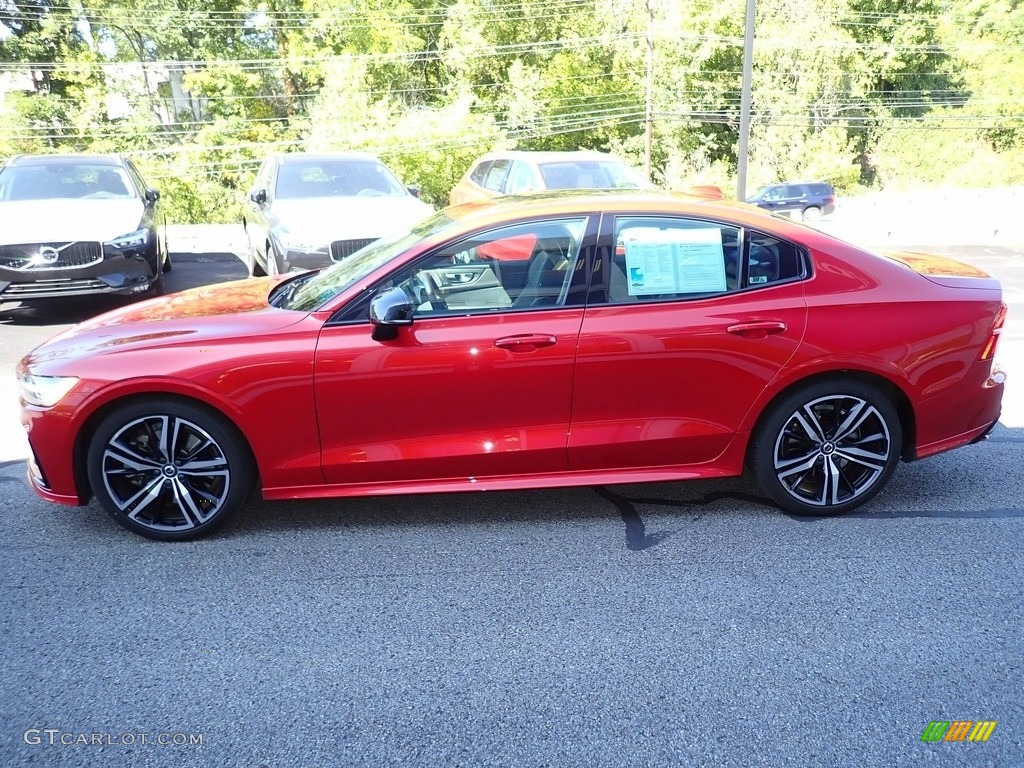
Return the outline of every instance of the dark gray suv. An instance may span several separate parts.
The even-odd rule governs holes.
[[[760,188],[746,201],[761,208],[807,222],[815,222],[823,215],[832,214],[835,209],[835,194],[833,188],[825,182],[790,182],[768,185]]]
[[[123,155],[75,154],[70,155],[19,155],[0,164],[0,303],[99,294],[150,296],[164,293],[164,273],[171,269],[159,192],[146,184],[135,165]]]

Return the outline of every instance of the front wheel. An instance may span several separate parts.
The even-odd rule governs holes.
[[[128,404],[111,412],[100,424],[88,446],[87,465],[91,487],[101,505],[124,527],[152,539],[181,541],[201,537],[215,530],[242,506],[252,493],[255,477],[254,464],[244,439],[222,415],[198,405],[170,399],[155,399]]]
[[[900,458],[902,443],[902,428],[895,408],[887,396],[875,385],[853,381],[832,380],[805,386],[785,397],[767,413],[755,435],[750,454],[753,473],[765,493],[785,510],[798,515],[833,515],[851,510],[875,496],[889,480]]]
[[[268,241],[266,245],[267,271],[266,272],[268,276],[275,277],[282,274],[282,268],[276,250],[272,244]]]
[[[166,289],[165,270],[159,263],[155,272],[155,276],[150,285],[144,292],[137,294],[138,298],[144,299],[155,298],[166,294]]]
[[[247,241],[246,258],[247,271],[249,277],[261,277],[266,276],[267,272],[257,261],[254,248],[251,242]],[[269,254],[268,259],[269,262]]]

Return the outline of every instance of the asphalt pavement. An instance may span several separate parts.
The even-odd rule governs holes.
[[[18,439],[0,410],[0,593],[4,662],[0,672],[0,766],[609,766],[1023,766],[1024,762],[1024,476],[1024,392],[1008,387],[1003,419],[988,442],[899,467],[889,489],[860,512],[835,519],[796,519],[777,510],[746,479],[539,491],[270,503],[256,499],[218,535],[198,542],[173,544],[147,541],[120,528],[94,503],[81,509],[45,504],[26,487]],[[946,242],[928,246],[950,249],[1000,276],[1012,308],[999,359],[1024,382],[1024,248],[994,241],[963,247]],[[206,230],[175,251],[171,289],[244,276],[227,230]],[[59,309],[0,308],[0,371],[10,371],[20,354],[96,307],[71,305]],[[931,721],[997,721],[986,743],[921,741]],[[10,373],[0,375],[0,400],[14,392]]]

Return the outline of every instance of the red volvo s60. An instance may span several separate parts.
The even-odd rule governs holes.
[[[267,500],[527,488],[735,476],[749,470],[772,500],[789,513],[819,515],[850,511],[882,490],[900,460],[918,459],[983,439],[999,418],[1004,376],[992,360],[1006,311],[998,281],[965,264],[923,255],[880,256],[743,204],[651,192],[557,194],[454,207],[380,240],[325,270],[196,289],[126,307],[81,324],[37,348],[19,364],[24,424],[32,450],[30,481],[43,498],[80,506],[94,496],[124,526],[155,539],[186,539],[209,533],[242,507],[257,484]]]

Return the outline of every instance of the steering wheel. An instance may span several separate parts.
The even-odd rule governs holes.
[[[386,196],[386,193],[380,190],[372,188],[364,188],[357,193],[357,196],[368,197]]]
[[[441,294],[441,287],[437,282],[435,275],[426,269],[417,273],[410,281],[411,289],[415,294],[415,300],[418,306],[428,302],[433,310],[447,310],[447,306]]]

